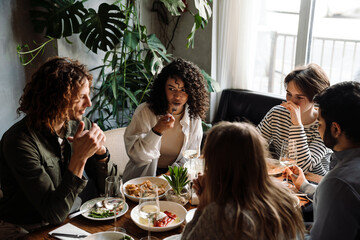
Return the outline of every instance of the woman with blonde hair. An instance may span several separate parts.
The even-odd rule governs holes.
[[[291,195],[287,189],[279,182],[275,181],[268,176],[266,164],[267,151],[265,141],[253,126],[247,123],[236,123],[222,122],[212,128],[207,137],[204,148],[205,169],[203,178],[199,181],[196,189],[200,197],[200,203],[192,221],[188,223],[182,235],[182,239],[254,239],[258,240],[265,239],[302,239],[304,235],[304,226],[299,205],[296,197]]]

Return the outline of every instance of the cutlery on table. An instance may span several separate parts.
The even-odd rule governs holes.
[[[75,234],[59,233],[52,233],[51,236],[65,237],[72,238],[84,238],[88,236],[89,235],[79,234]]]
[[[84,209],[82,210],[69,215],[69,217],[68,215],[69,219],[73,218],[79,215],[91,210],[91,209],[95,209],[95,211],[98,207],[99,208],[103,206],[103,202],[102,200],[97,202],[93,205],[93,206],[87,209]]]

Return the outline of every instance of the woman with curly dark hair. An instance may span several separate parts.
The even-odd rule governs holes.
[[[200,146],[203,133],[202,128],[201,119],[204,119],[208,106],[208,95],[204,78],[197,66],[192,63],[179,58],[173,61],[164,68],[155,80],[152,87],[148,101],[138,106],[130,123],[125,132],[124,138],[127,152],[130,159],[125,169],[123,177],[125,181],[136,177],[145,176],[154,176],[166,172],[169,165],[181,165],[184,163],[182,154],[185,150],[192,149],[196,149],[200,153]]]

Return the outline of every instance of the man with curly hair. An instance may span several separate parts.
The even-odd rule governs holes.
[[[165,67],[154,81],[148,101],[138,106],[130,123],[125,132],[124,137],[126,149],[130,159],[126,166],[123,177],[124,181],[141,176],[154,176],[167,172],[169,166],[184,164],[182,152],[189,149],[200,151],[201,140],[203,135],[201,119],[204,119],[209,103],[205,80],[198,67],[192,63],[181,59],[176,59]]]
[[[105,136],[102,130],[96,125],[83,116],[87,107],[91,107],[90,92],[92,78],[85,66],[76,61],[66,58],[55,57],[50,59],[39,68],[32,77],[31,81],[26,84],[23,95],[20,99],[20,106],[17,111],[27,114],[23,119],[13,125],[2,137],[0,148],[0,178],[4,196],[0,201],[0,219],[9,223],[20,225],[27,229],[44,224],[58,224],[63,222],[71,211],[76,210],[80,204],[88,199],[98,196],[98,191],[104,191],[105,177],[115,170],[112,165],[108,164],[109,154],[104,144]]]

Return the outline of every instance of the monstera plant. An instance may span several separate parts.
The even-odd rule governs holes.
[[[94,94],[92,99],[94,104],[88,115],[104,130],[115,127],[126,126],[131,118],[135,108],[147,98],[149,90],[155,76],[162,69],[163,64],[171,60],[171,56],[158,38],[153,34],[148,34],[146,26],[140,24],[135,0],[122,0],[116,1],[112,4],[102,3],[97,10],[84,8],[83,1],[67,0],[30,0],[31,4],[30,16],[36,32],[44,34],[49,40],[32,49],[27,45],[18,46],[18,54],[23,65],[31,63],[39,54],[43,52],[46,45],[57,39],[63,38],[70,43],[67,37],[77,34],[88,49],[95,53],[99,51],[105,52],[102,65],[94,68],[100,70],[95,82]],[[171,12],[184,2],[181,0],[161,0]],[[200,17],[201,22],[195,20],[195,27],[190,34],[192,42],[197,25],[206,24],[211,12],[205,19]],[[204,9],[204,4],[208,5],[207,0],[195,0],[196,5]],[[210,91],[214,91],[214,81],[206,74]]]

